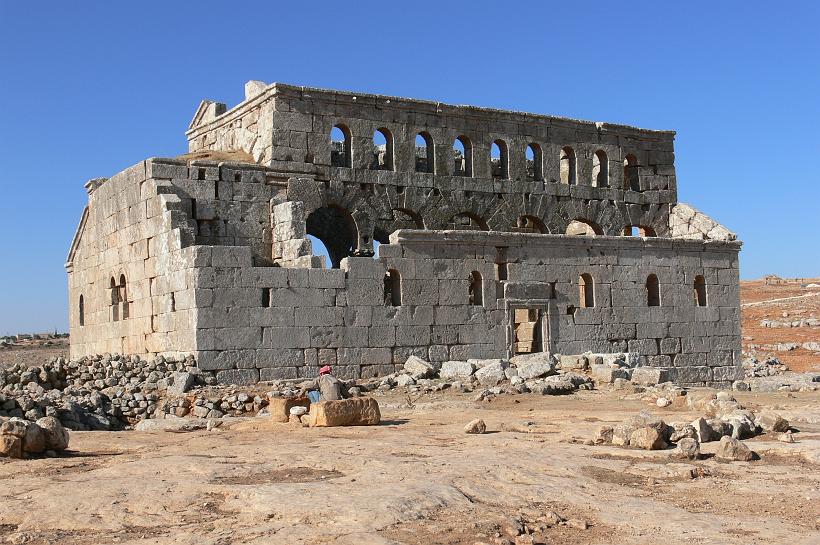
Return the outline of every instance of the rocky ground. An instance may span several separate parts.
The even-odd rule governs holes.
[[[817,392],[733,392],[739,403],[752,411],[772,410],[789,420],[796,443],[780,442],[778,433],[764,433],[743,441],[759,458],[748,462],[725,462],[714,456],[720,442],[701,443],[702,459],[691,461],[676,458],[672,449],[650,451],[617,445],[589,445],[603,426],[616,426],[646,410],[668,422],[691,422],[704,415],[705,405],[674,402],[659,408],[657,395],[606,386],[599,390],[578,390],[568,395],[508,394],[475,401],[475,392],[437,391],[410,396],[397,389],[373,392],[381,405],[383,421],[380,426],[351,428],[303,428],[264,417],[223,419],[208,427],[191,425],[205,420],[157,420],[155,431],[105,432],[72,432],[70,449],[57,458],[0,461],[0,543],[123,543],[452,544],[497,543],[628,544],[684,543],[759,544],[769,543],[812,544],[820,540],[820,405]],[[485,434],[464,434],[464,425],[478,417],[486,423]],[[703,398],[703,390],[690,390],[687,394]]]
[[[774,357],[791,370],[799,372],[806,371],[820,371],[820,279],[803,279],[798,282],[768,285],[763,280],[741,281],[741,306],[743,349],[745,357],[755,357],[761,361]]]

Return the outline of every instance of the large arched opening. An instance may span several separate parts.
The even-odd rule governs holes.
[[[339,268],[341,260],[353,254],[357,248],[358,238],[358,231],[352,215],[344,208],[334,205],[329,205],[314,210],[306,219],[306,230],[307,234],[319,240],[325,248],[331,263],[331,268]],[[313,255],[317,255],[315,249]]]

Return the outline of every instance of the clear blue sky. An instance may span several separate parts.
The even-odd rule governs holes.
[[[816,2],[561,2],[517,3],[481,2],[150,2],[0,2],[0,180],[3,186],[0,201],[0,331],[67,329],[65,257],[86,197],[82,184],[90,178],[110,175],[149,156],[174,156],[187,151],[184,132],[201,98],[208,98],[234,105],[243,99],[243,82],[253,79],[405,96],[677,130],[676,159],[680,198],[734,229],[745,243],[741,256],[741,276],[751,279],[771,272],[786,276],[820,276],[820,9]]]

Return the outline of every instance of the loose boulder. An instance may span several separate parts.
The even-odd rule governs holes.
[[[414,378],[427,378],[431,376],[435,373],[435,369],[432,364],[414,355],[410,355],[404,364],[404,370]]]
[[[47,416],[37,420],[36,424],[43,430],[45,437],[45,450],[62,451],[69,447],[69,431],[63,427],[59,420],[55,417]]]
[[[440,378],[447,380],[448,379],[465,379],[470,377],[475,371],[475,367],[472,363],[463,361],[445,361],[442,365],[439,374]]]
[[[524,354],[516,356],[511,359],[511,363],[515,365],[517,370],[517,376],[524,380],[528,380],[554,374],[556,363],[555,359],[549,353],[534,353],[530,354]]]
[[[720,440],[716,454],[716,458],[727,461],[752,461],[756,454],[748,448],[742,441],[728,436],[723,436]]]
[[[468,434],[482,434],[486,432],[486,425],[482,419],[474,419],[467,424],[464,429],[464,432]]]
[[[358,397],[349,399],[322,401],[310,405],[310,411],[305,417],[308,421],[310,427],[357,426],[377,425],[380,421],[380,412],[378,404],[375,399],[368,397]]]
[[[505,369],[508,367],[504,361],[499,363],[495,363],[484,367],[475,372],[475,376],[482,385],[490,385],[495,386],[506,379]]]
[[[23,439],[23,451],[29,453],[41,453],[48,449],[46,447],[46,433],[38,424],[31,422],[27,426],[25,435]]]
[[[667,444],[664,440],[663,435],[654,427],[645,426],[637,429],[631,433],[629,442],[630,446],[647,450],[661,450],[667,448]]]
[[[762,412],[756,416],[755,423],[766,432],[782,433],[788,431],[790,426],[789,422],[776,413],[770,412]]]
[[[684,437],[678,441],[674,456],[678,458],[689,460],[695,460],[699,458],[700,454],[699,444],[696,439],[689,437]]]

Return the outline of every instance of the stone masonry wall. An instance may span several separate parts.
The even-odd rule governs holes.
[[[149,160],[141,162],[108,179],[91,180],[87,186],[89,202],[77,232],[66,264],[69,280],[69,313],[72,357],[97,353],[145,354],[150,353],[183,354],[195,350],[193,311],[195,248],[182,246],[191,243],[190,233],[179,227],[186,224],[179,197],[170,193],[157,193],[158,182],[153,177],[161,167]]]
[[[737,245],[722,243],[703,244],[685,241],[502,234],[498,233],[399,231],[392,236],[393,244],[381,246],[379,259],[348,257],[339,270],[249,267],[251,256],[246,248],[212,248],[211,266],[198,269],[197,300],[211,303],[197,309],[197,360],[202,368],[212,370],[233,369],[217,374],[221,381],[251,381],[314,376],[321,365],[332,364],[343,377],[368,377],[392,372],[412,354],[433,361],[510,357],[510,322],[514,306],[542,308],[549,314],[548,340],[543,349],[558,353],[629,352],[640,354],[640,364],[669,369],[671,378],[685,384],[725,383],[738,378],[739,340]],[[578,277],[587,272],[595,279],[595,308],[578,308]],[[384,297],[384,275],[389,268],[400,272],[401,306],[394,306]],[[658,275],[663,306],[648,308],[645,284],[648,274]],[[483,305],[468,305],[470,272],[479,271],[483,280]],[[696,307],[693,295],[694,275],[703,275],[707,281],[708,307]],[[499,248],[504,248],[508,281],[496,281]]]

